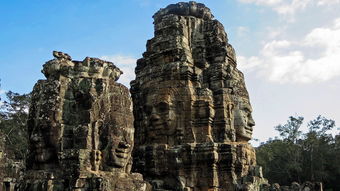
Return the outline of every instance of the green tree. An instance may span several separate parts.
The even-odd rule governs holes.
[[[290,115],[289,119],[286,124],[282,125],[281,124],[275,127],[275,128],[279,133],[281,137],[285,140],[291,141],[292,143],[296,143],[296,142],[301,135],[302,133],[302,131],[300,131],[300,128],[303,122],[304,118],[300,116],[295,117],[291,116]]]
[[[335,121],[321,116],[307,123],[308,132],[302,134],[300,128],[303,123],[303,117],[294,117],[290,116],[286,124],[276,126],[275,129],[280,133],[280,137],[262,144],[256,149],[257,153],[257,161],[259,165],[263,166],[265,178],[266,176],[271,183],[277,182],[282,185],[289,185],[293,181],[297,181],[301,183],[306,181],[323,182],[326,190],[340,190],[340,186],[338,182],[340,178],[340,135],[333,137],[330,132],[335,126]]]
[[[331,177],[327,183],[328,186],[329,184],[334,191],[340,190],[340,186],[339,182],[340,178],[340,141],[340,132],[336,137],[335,135],[333,148],[334,148],[332,157],[331,158],[330,164],[332,164],[331,167],[330,174]]]
[[[261,166],[263,166],[263,170],[265,177],[268,177],[271,183],[278,183],[282,185],[290,185],[294,181],[300,181],[300,175],[302,170],[301,166],[300,147],[288,141],[284,140],[274,139],[276,140],[271,140],[261,145],[256,149],[257,159],[257,163]]]
[[[30,94],[20,94],[9,91],[5,93],[7,100],[1,102],[0,111],[0,129],[5,137],[6,149],[9,155],[17,159],[24,159],[26,155],[28,145],[27,140],[26,119],[27,121],[30,98]]]
[[[305,138],[302,143],[303,148],[304,168],[305,175],[307,175],[306,179],[313,181],[317,181],[328,182],[332,177],[330,172],[333,167],[332,159],[335,151],[334,144],[334,139],[332,135],[328,132],[335,127],[335,121],[321,116],[318,116],[317,118],[309,122],[307,126],[310,130],[305,134]]]

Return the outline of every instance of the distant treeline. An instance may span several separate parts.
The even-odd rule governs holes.
[[[296,117],[290,116],[286,124],[276,126],[275,129],[279,132],[280,136],[263,143],[257,148],[256,147],[258,165],[263,166],[264,177],[268,178],[270,183],[278,183],[281,185],[291,185],[292,181],[299,182],[311,181],[314,182],[323,182],[324,188],[326,190],[340,191],[340,135],[333,136],[330,131],[335,128],[335,121],[321,116],[319,116],[315,119],[307,122],[308,132],[303,134],[300,128],[303,123],[304,118],[299,116]]]

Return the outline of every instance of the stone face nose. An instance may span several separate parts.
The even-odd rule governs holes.
[[[124,142],[121,141],[121,143],[120,141],[118,147],[121,148],[122,148],[126,149],[130,147],[130,145],[128,143]]]
[[[150,122],[156,122],[160,120],[160,116],[154,113],[150,116]]]
[[[250,127],[251,127],[255,126],[255,122],[251,114],[248,119],[248,124],[246,124]]]

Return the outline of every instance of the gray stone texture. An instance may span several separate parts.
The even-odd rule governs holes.
[[[177,3],[160,10],[154,15],[155,36],[147,42],[147,49],[142,58],[137,61],[136,74],[136,79],[131,82],[131,92],[134,106],[135,126],[136,131],[133,170],[142,173],[146,179],[153,185],[154,190],[184,190],[188,191],[233,190],[249,187],[249,190],[259,190],[261,185],[266,183],[260,168],[256,166],[255,151],[248,142],[251,138],[253,128],[255,124],[251,114],[252,110],[243,75],[237,68],[237,63],[234,49],[228,42],[227,35],[221,23],[214,19],[209,9],[202,4],[193,2],[187,3]]]
[[[33,90],[28,122],[29,146],[29,155],[26,162],[27,170],[26,175],[19,186],[19,190],[39,190],[43,191],[58,190],[122,190],[126,191],[137,190],[146,190],[148,185],[138,173],[130,173],[132,162],[131,154],[134,144],[134,133],[132,107],[128,89],[116,81],[122,73],[113,63],[94,58],[87,57],[82,61],[72,61],[71,57],[65,53],[53,51],[55,59],[48,61],[44,66],[42,71],[47,79],[38,81]]]

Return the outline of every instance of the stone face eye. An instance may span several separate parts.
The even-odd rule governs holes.
[[[158,104],[158,108],[159,112],[165,112],[169,110],[169,104],[165,102],[161,102]]]
[[[247,118],[251,113],[249,109],[246,109],[245,111]]]
[[[247,107],[244,107],[243,110],[246,114],[247,113],[248,116],[251,112],[251,109]]]

